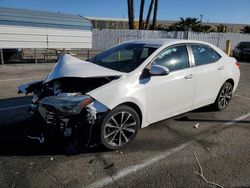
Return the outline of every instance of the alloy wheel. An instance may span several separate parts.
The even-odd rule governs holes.
[[[229,85],[225,86],[221,91],[219,97],[218,104],[221,109],[227,108],[226,107],[229,103],[232,97],[232,87]]]
[[[121,111],[112,115],[104,126],[103,132],[104,130],[104,138],[106,142],[107,143],[112,146],[121,146],[127,143],[131,140],[132,140],[135,134],[136,134],[137,124],[137,123],[134,116],[129,112],[125,111]]]

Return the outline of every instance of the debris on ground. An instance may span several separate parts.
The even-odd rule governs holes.
[[[115,152],[121,154],[123,154],[123,151],[116,150]]]
[[[104,170],[105,168],[105,170],[110,168],[114,166],[114,163],[112,163],[108,165],[103,168]]]
[[[198,123],[192,127],[194,127],[194,128],[198,129],[199,123]]]
[[[90,159],[92,160],[89,160],[89,164],[92,164],[94,161],[94,159]]]
[[[40,137],[38,136],[33,136],[27,135],[27,136],[29,139],[38,140],[41,144],[44,143],[45,140],[43,135],[42,133]]]
[[[34,163],[35,162],[31,162],[30,165],[33,165]]]
[[[50,161],[53,161],[53,157],[50,157]]]
[[[214,182],[211,182],[209,181],[204,177],[203,170],[199,161],[195,153],[193,153],[196,160],[198,164],[199,168],[199,171],[201,172],[196,172],[196,171],[194,172],[198,175],[207,183],[218,187],[223,188],[223,186],[221,186],[221,185]]]

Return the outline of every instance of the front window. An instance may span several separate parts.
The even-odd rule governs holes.
[[[125,43],[118,46],[112,48],[103,52],[92,58],[89,61],[93,63],[104,67],[122,72],[130,72],[137,68],[140,64],[152,54],[156,49],[155,47],[151,47],[147,45],[143,44],[142,44]]]
[[[189,62],[187,50],[185,45],[181,45],[179,46],[171,47],[166,49],[159,53],[159,54],[153,62],[153,63],[167,67],[170,71],[180,70],[189,67]]]

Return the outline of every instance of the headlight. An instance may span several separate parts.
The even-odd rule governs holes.
[[[72,94],[64,93],[62,94],[57,96],[47,97],[40,101],[41,104],[49,105],[54,107],[58,110],[62,112],[68,113],[72,113],[76,114],[81,112],[80,111],[87,105],[90,104],[93,100],[90,96],[78,94]]]

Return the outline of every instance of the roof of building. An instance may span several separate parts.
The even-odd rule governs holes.
[[[92,26],[90,21],[84,17],[80,15],[75,15],[60,13],[61,12],[56,13],[40,11],[37,11],[25,9],[10,8],[0,7],[0,25],[16,25],[21,26],[40,27],[55,28],[74,29],[78,29],[91,30]]]
[[[98,17],[86,16],[86,18],[93,21],[93,20],[106,21],[127,21],[128,23],[128,18],[116,18],[102,17]],[[219,24],[225,25],[238,26],[242,26],[249,25],[249,24],[233,23],[227,23],[211,22],[202,22],[202,24],[207,25],[221,25]],[[164,20],[158,19],[157,22],[163,24],[172,24],[180,21],[178,20]],[[140,21],[137,19],[135,19],[135,21]],[[152,20],[149,21],[152,22]]]

